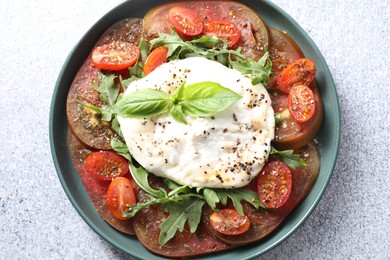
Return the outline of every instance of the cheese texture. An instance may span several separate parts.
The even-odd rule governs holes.
[[[193,118],[186,116],[187,125],[177,121],[168,114],[142,119],[118,117],[119,122],[127,145],[132,156],[146,169],[155,175],[170,179],[180,184],[196,187],[229,188],[237,188],[248,184],[261,170],[268,158],[274,133],[275,120],[270,98],[266,90],[261,84],[252,85],[250,79],[236,70],[227,68],[219,63],[202,58],[195,57],[170,62],[160,66],[144,78],[131,83],[124,96],[143,88],[150,88],[162,90],[171,96],[184,80],[187,85],[207,81],[216,82],[242,96],[240,100],[214,116]]]

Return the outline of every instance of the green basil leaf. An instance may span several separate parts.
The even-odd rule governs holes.
[[[181,106],[184,114],[191,116],[210,116],[222,111],[226,109],[242,97],[233,91],[220,85],[220,84],[213,82],[202,82],[189,85],[184,88],[183,99],[179,103]]]
[[[114,112],[119,115],[124,117],[143,118],[155,116],[161,114],[168,112],[172,102],[169,96],[164,91],[153,89],[141,89],[123,97],[120,101],[115,104],[114,108]]]
[[[184,112],[183,111],[181,105],[173,105],[170,110],[170,113],[173,118],[178,121],[182,123],[187,124],[187,123]]]

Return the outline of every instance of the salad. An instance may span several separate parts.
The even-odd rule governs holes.
[[[242,4],[229,1],[194,1],[168,4],[154,8],[143,18],[129,18],[116,22],[102,35],[79,70],[69,90],[67,98],[67,114],[69,126],[68,143],[71,156],[86,190],[100,215],[115,228],[130,235],[135,235],[146,248],[159,255],[175,258],[190,257],[227,250],[259,241],[278,227],[288,215],[305,197],[315,182],[319,169],[319,157],[314,139],[322,121],[322,104],[315,78],[316,69],[315,65],[286,33],[267,26],[258,14]]]

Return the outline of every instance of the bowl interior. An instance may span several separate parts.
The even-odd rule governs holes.
[[[104,221],[96,211],[83,187],[77,172],[70,158],[66,140],[67,136],[68,126],[66,115],[66,96],[73,79],[81,65],[102,33],[111,25],[121,19],[129,17],[142,17],[151,8],[157,5],[169,2],[165,0],[128,0],[116,7],[100,19],[83,37],[68,56],[58,77],[53,95],[50,114],[50,140],[53,159],[60,180],[65,191],[71,202],[80,215],[91,228],[108,242],[124,252],[137,258],[156,259],[166,259],[153,254],[143,247],[135,237],[129,236],[117,231]],[[270,27],[274,27],[286,31],[298,43],[306,56],[311,58],[317,64],[317,74],[316,79],[319,85],[325,111],[323,125],[317,137],[321,159],[321,168],[316,183],[306,199],[294,210],[277,230],[259,243],[214,255],[207,255],[202,258],[213,259],[223,259],[227,257],[235,259],[249,259],[260,255],[271,249],[283,241],[297,229],[311,213],[321,198],[329,182],[336,161],[340,139],[340,116],[338,98],[332,77],[325,61],[315,44],[298,24],[287,14],[281,9],[269,1],[255,0],[242,0],[241,2],[249,6],[259,13]]]

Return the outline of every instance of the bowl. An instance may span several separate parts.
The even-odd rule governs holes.
[[[93,46],[103,32],[116,21],[130,17],[142,17],[151,7],[170,2],[165,0],[128,0],[111,10],[93,25],[80,40],[68,56],[59,74],[53,94],[51,106],[49,127],[52,156],[59,179],[69,199],[79,214],[90,227],[105,240],[120,250],[134,257],[142,259],[166,259],[150,252],[140,244],[135,236],[129,236],[120,232],[113,228],[100,217],[88,196],[70,157],[67,145],[67,138],[68,126],[66,114],[66,95],[78,70],[90,52]],[[269,26],[286,31],[299,45],[306,56],[311,58],[317,66],[317,74],[316,79],[319,85],[324,107],[324,120],[317,137],[319,151],[321,159],[321,168],[315,184],[306,198],[285,220],[280,227],[264,239],[257,243],[236,249],[216,254],[206,255],[200,259],[250,259],[261,255],[270,250],[282,242],[295,232],[309,216],[319,202],[327,187],[335,165],[338,153],[340,140],[340,115],[338,98],[332,76],[324,59],[317,47],[304,30],[287,13],[270,1],[260,0],[244,0],[238,1],[250,7],[259,13]]]

